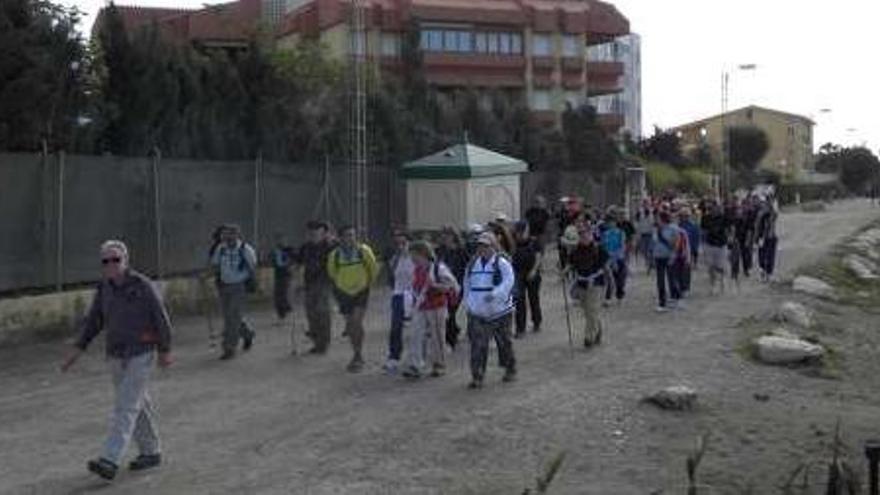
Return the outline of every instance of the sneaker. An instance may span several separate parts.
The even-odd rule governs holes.
[[[602,307],[604,308],[608,308],[612,305],[611,304],[609,300],[604,300],[602,303]]]
[[[514,335],[514,338],[517,339],[521,339],[525,337],[525,331],[516,331]]]
[[[541,325],[539,324],[534,324],[532,329],[533,333],[540,333],[541,331]]]
[[[388,359],[383,366],[383,370],[386,374],[393,375],[397,374],[399,370],[399,361],[392,359]]]
[[[140,471],[158,467],[161,463],[161,454],[143,455],[139,455],[139,456],[129,464],[129,469],[132,471]]]
[[[249,333],[248,335],[243,338],[243,349],[244,351],[248,351],[252,348],[254,339],[254,333]]]
[[[683,302],[679,301],[673,307],[673,309],[680,311],[686,311],[687,309],[687,307]]]
[[[225,349],[219,359],[224,361],[233,359],[235,356],[235,352],[236,351],[227,349],[226,351]]]
[[[317,347],[312,347],[307,353],[307,354],[314,355],[322,355],[327,353],[326,349],[321,349]]]
[[[516,371],[513,369],[507,369],[502,379],[502,382],[506,383],[510,383],[515,381],[516,379]]]
[[[362,358],[358,357],[354,357],[351,362],[347,365],[346,370],[350,373],[359,373],[363,370],[364,362]]]
[[[99,458],[101,459],[89,461],[87,465],[88,470],[106,480],[113,480],[117,474],[118,466],[112,462],[103,458]]]
[[[473,378],[471,382],[469,383],[468,388],[469,389],[473,390],[482,389],[483,387],[483,382],[482,378]]]
[[[441,365],[434,365],[432,370],[430,376],[436,378],[445,375],[445,367]]]
[[[401,375],[405,378],[409,379],[414,380],[421,378],[421,373],[418,369],[413,366],[408,366],[402,371]]]
[[[660,313],[665,313],[669,311],[669,310],[667,307],[663,306],[658,306],[655,308],[655,312]]]

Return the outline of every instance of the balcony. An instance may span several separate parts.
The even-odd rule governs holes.
[[[625,120],[623,115],[614,113],[599,113],[597,116],[598,124],[608,133],[616,133],[625,125]]]
[[[478,69],[484,68],[499,69],[523,69],[525,66],[525,58],[520,55],[499,55],[477,54],[432,53],[431,53],[432,52],[424,53],[423,59],[423,63],[426,69],[454,67],[458,67]]]
[[[620,77],[624,75],[624,66],[622,62],[612,61],[601,61],[589,60],[587,63],[587,71],[589,76],[608,77]]]

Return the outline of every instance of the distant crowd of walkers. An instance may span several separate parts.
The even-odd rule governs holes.
[[[297,268],[301,268],[310,354],[326,355],[331,342],[331,300],[345,319],[344,333],[353,351],[346,369],[353,374],[363,370],[364,320],[371,291],[381,271],[385,274],[390,296],[390,316],[384,372],[411,380],[445,375],[447,347],[455,350],[461,336],[458,314],[464,306],[470,350],[470,389],[482,389],[486,375],[490,342],[495,340],[504,383],[516,380],[517,370],[513,339],[526,337],[530,319],[532,333],[542,331],[541,289],[547,249],[555,237],[570,339],[572,332],[568,301],[573,299],[583,316],[583,345],[588,348],[601,343],[604,328],[599,309],[624,303],[632,259],[642,259],[648,273],[656,274],[658,312],[681,309],[692,288],[692,272],[702,262],[710,277],[710,293],[723,292],[727,272],[738,287],[740,274],[751,276],[756,246],[761,281],[769,281],[774,272],[777,244],[777,209],[772,198],[751,197],[722,204],[712,200],[695,201],[672,197],[648,199],[630,216],[620,207],[594,208],[575,197],[562,198],[552,209],[540,195],[517,222],[501,214],[486,224],[473,225],[463,232],[450,225],[431,235],[416,235],[401,229],[394,230],[389,249],[379,257],[351,226],[334,231],[326,221],[309,221],[307,241],[294,248],[280,235],[265,258],[274,270],[273,306],[281,322],[293,312],[289,292]],[[113,480],[129,443],[134,440],[141,454],[128,466],[133,470],[149,469],[161,464],[160,444],[147,388],[152,364],[171,365],[171,323],[158,293],[149,279],[130,268],[128,248],[115,239],[100,246],[103,275],[74,349],[61,366],[67,371],[101,330],[105,330],[115,389],[113,420],[101,457],[88,463],[89,471]],[[232,360],[240,348],[246,352],[253,346],[256,334],[242,313],[248,294],[256,290],[259,258],[234,224],[216,228],[207,257],[219,297],[224,323],[221,360]]]

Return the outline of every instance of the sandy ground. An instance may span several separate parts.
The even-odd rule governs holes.
[[[755,493],[778,493],[777,487],[800,462],[822,459],[839,417],[853,462],[861,467],[860,441],[880,433],[880,399],[876,395],[880,366],[873,357],[880,342],[873,334],[878,318],[845,308],[835,311],[842,327],[833,339],[845,356],[842,380],[815,379],[795,370],[750,364],[736,351],[744,336],[738,322],[750,315],[767,313],[788,296],[781,288],[745,281],[738,296],[708,298],[705,272],[696,273],[695,291],[685,311],[655,315],[653,283],[638,265],[624,306],[606,312],[608,327],[602,347],[589,351],[569,351],[560,285],[556,273],[547,273],[544,286],[545,332],[515,343],[520,373],[517,383],[503,384],[493,355],[484,391],[467,391],[466,344],[451,356],[449,376],[412,383],[380,373],[388,318],[386,293],[375,293],[368,319],[367,370],[356,377],[342,371],[351,353],[338,335],[327,357],[289,357],[287,329],[275,327],[269,311],[250,314],[260,334],[253,351],[225,364],[209,349],[204,318],[177,319],[176,324],[176,367],[156,373],[152,393],[159,403],[166,464],[159,470],[142,474],[123,473],[112,485],[97,480],[84,470],[85,460],[98,453],[111,405],[110,380],[98,345],[66,376],[56,370],[66,346],[56,343],[0,351],[0,493],[120,493],[473,494],[517,494],[531,484],[543,465],[561,450],[569,453],[551,493],[608,494],[684,493],[685,458],[700,433],[712,432],[701,474],[703,482],[715,488],[700,493],[741,493],[751,483]],[[821,214],[792,213],[782,216],[781,266],[784,273],[819,258],[831,245],[880,215],[865,202],[844,202]],[[644,394],[680,382],[699,390],[699,409],[688,413],[669,413],[638,402]],[[755,401],[754,394],[768,394],[769,402]]]

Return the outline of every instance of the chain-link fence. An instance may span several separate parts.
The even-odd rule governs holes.
[[[305,164],[264,162],[260,159],[244,162],[216,162],[164,159],[157,153],[153,157],[129,158],[58,154],[54,155],[0,153],[0,293],[50,289],[94,281],[98,275],[96,247],[104,240],[118,237],[131,247],[133,266],[153,276],[164,277],[191,273],[206,266],[211,233],[218,224],[233,222],[239,224],[245,237],[264,255],[273,246],[275,233],[283,234],[290,243],[304,240],[306,221],[319,217],[339,226],[351,220],[351,167],[334,163]],[[393,168],[376,166],[369,169],[369,240],[388,239],[392,225],[405,223],[405,187]]]

